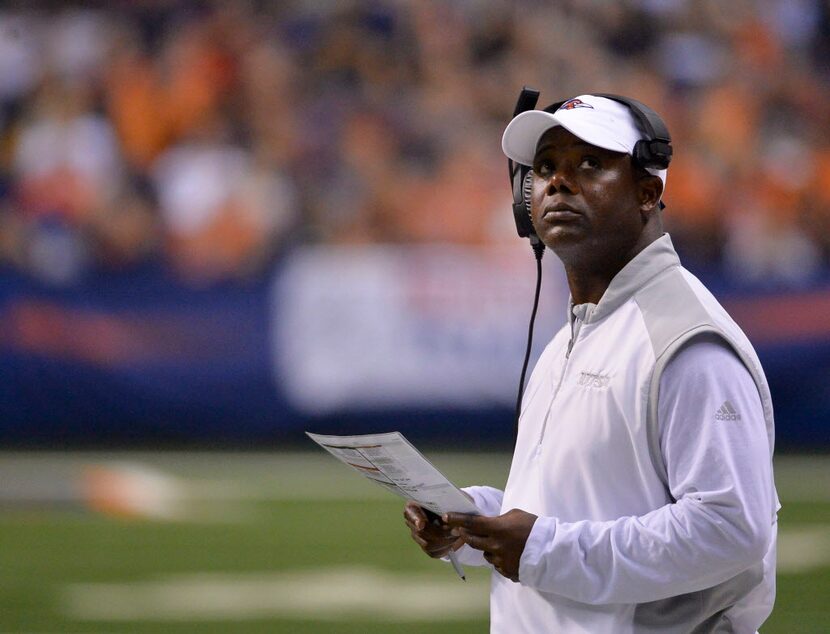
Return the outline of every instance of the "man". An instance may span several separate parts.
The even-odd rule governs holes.
[[[531,218],[538,236],[564,263],[571,295],[568,321],[544,350],[527,385],[511,469],[504,492],[488,487],[468,487],[481,515],[445,514],[441,527],[429,522],[420,508],[408,503],[403,514],[415,540],[431,557],[445,557],[452,547],[461,563],[492,566],[491,633],[756,632],[773,605],[777,500],[772,475],[773,417],[768,385],[749,341],[704,286],[682,266],[662,225],[660,204],[667,173],[634,165],[631,153],[642,132],[627,106],[603,97],[582,94],[553,113],[535,110],[517,115],[504,131],[503,150],[513,161],[532,166]]]

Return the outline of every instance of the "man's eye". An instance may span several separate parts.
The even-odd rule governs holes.
[[[594,157],[584,157],[581,162],[580,165],[581,168],[595,169],[600,167],[599,160]]]
[[[551,173],[553,169],[553,165],[551,161],[547,160],[544,160],[537,163],[533,168],[536,173],[541,176],[547,175]]]

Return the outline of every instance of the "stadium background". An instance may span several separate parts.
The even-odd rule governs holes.
[[[7,2],[0,11],[0,436],[0,632],[345,631],[415,631],[450,622],[455,631],[484,631],[486,620],[486,579],[474,571],[467,588],[407,543],[398,506],[311,451],[302,430],[338,433],[402,430],[462,484],[506,478],[512,412],[535,268],[528,247],[515,236],[500,136],[522,83],[541,89],[543,103],[593,90],[633,95],[665,115],[677,148],[668,178],[666,223],[684,262],[709,285],[755,342],[770,379],[777,411],[782,553],[779,604],[766,632],[830,631],[830,460],[830,273],[830,4],[821,0],[629,0],[394,2],[199,2],[127,0],[107,3]],[[553,254],[548,254],[535,354],[564,318],[565,286]]]

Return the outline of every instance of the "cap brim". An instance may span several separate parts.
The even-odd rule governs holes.
[[[531,110],[519,114],[511,120],[504,132],[502,140],[502,148],[505,155],[517,163],[525,165],[532,165],[539,139],[548,129],[561,125],[559,121],[550,113],[538,110]]]
[[[506,127],[502,140],[502,148],[505,156],[520,164],[532,166],[539,140],[546,131],[554,127],[561,126],[585,142],[598,147],[617,152],[630,153],[630,149],[618,142],[596,125],[586,124],[578,120],[570,119],[563,114],[561,120],[556,114],[538,110],[532,110],[518,114]]]

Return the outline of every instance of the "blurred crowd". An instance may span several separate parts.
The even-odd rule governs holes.
[[[740,282],[804,284],[826,275],[830,266],[830,3],[825,0],[444,0],[287,0],[283,2],[199,2],[175,0],[118,0],[104,4],[4,3],[0,23],[0,261],[56,284],[70,284],[86,275],[161,263],[192,283],[242,278],[262,272],[286,249],[301,243],[399,243],[448,242],[476,245],[514,242],[506,164],[500,149],[501,134],[523,83],[542,90],[542,105],[585,92],[615,92],[639,98],[665,116],[674,139],[675,159],[668,173],[666,221],[677,245],[692,267],[708,267]]]

